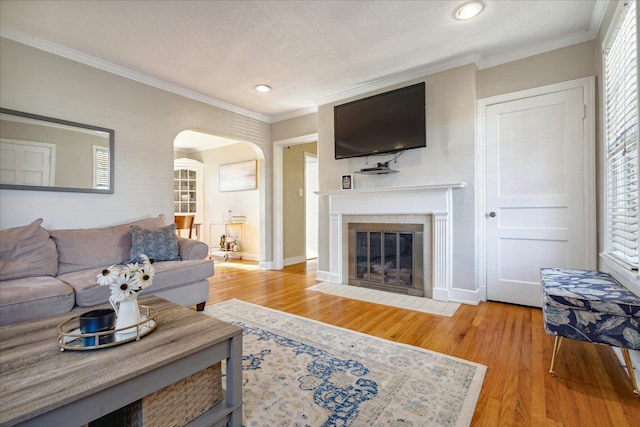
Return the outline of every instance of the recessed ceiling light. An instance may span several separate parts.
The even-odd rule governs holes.
[[[471,19],[475,17],[483,11],[484,5],[481,1],[473,1],[464,4],[456,8],[454,12],[454,18],[460,20],[466,20]]]
[[[268,85],[264,84],[260,84],[255,86],[255,90],[259,92],[264,93],[270,92],[272,88]]]

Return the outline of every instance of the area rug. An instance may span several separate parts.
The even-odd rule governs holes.
[[[452,317],[460,306],[460,303],[438,301],[428,298],[397,294],[378,290],[355,286],[349,286],[334,284],[324,282],[308,287],[307,290],[353,299],[401,308],[417,311],[430,314]]]
[[[312,320],[236,300],[231,300],[204,308],[206,314],[243,327],[243,425],[252,427],[263,426],[466,426],[471,422],[486,370],[485,366],[412,346],[396,343]]]

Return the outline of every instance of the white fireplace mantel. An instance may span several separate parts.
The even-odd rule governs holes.
[[[402,186],[375,188],[368,188],[345,190],[335,190],[319,191],[315,194],[322,195],[326,195],[330,196],[337,195],[341,195],[348,196],[352,194],[369,193],[379,193],[388,192],[424,190],[452,189],[465,187],[466,183],[462,182],[458,182],[456,183],[428,184],[424,185]]]
[[[439,184],[393,187],[321,191],[316,194],[329,197],[330,223],[330,270],[329,279],[331,283],[342,284],[348,281],[343,268],[346,245],[343,232],[345,223],[342,219],[352,215],[432,215],[432,286],[432,295],[435,300],[448,301],[451,288],[452,270],[452,190],[466,187],[464,182]]]

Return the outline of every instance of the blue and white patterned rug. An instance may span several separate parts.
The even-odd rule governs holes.
[[[420,348],[393,342],[237,300],[233,300],[206,307],[205,314],[239,325],[244,329],[243,346],[243,402],[244,426],[259,426],[465,426],[470,424],[486,371],[486,366]]]

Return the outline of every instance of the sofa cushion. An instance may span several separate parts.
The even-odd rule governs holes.
[[[59,258],[59,274],[83,270],[88,268],[107,267],[111,265],[129,262],[132,244],[129,229],[130,225],[137,225],[147,229],[154,230],[160,229],[166,225],[166,216],[162,214],[157,217],[142,220],[127,224],[101,228],[69,230],[51,230],[50,233],[57,246]]]
[[[132,246],[130,254],[131,262],[144,262],[140,255],[144,254],[148,257],[156,261],[168,261],[180,259],[179,252],[178,239],[176,233],[176,224],[174,223],[156,230],[149,230],[136,225],[132,225],[129,230],[132,241]]]
[[[213,275],[213,261],[202,259],[203,260],[177,261],[171,261],[157,262],[153,264],[155,272],[153,283],[150,287],[142,291],[140,295],[149,295],[159,291],[178,287],[204,279]],[[82,307],[90,307],[96,305],[108,303],[110,292],[110,286],[101,286],[97,284],[97,275],[101,273],[102,267],[58,275],[58,278],[68,284],[74,289],[76,297],[76,305]]]
[[[58,254],[55,243],[51,240],[49,232],[41,226],[43,219],[38,219],[28,225],[0,231],[0,280],[7,280],[41,276],[55,276],[58,271]]]
[[[51,276],[41,276],[22,279],[4,280],[0,282],[0,325],[4,325],[26,321],[68,312],[74,307],[75,298],[73,288]]]

